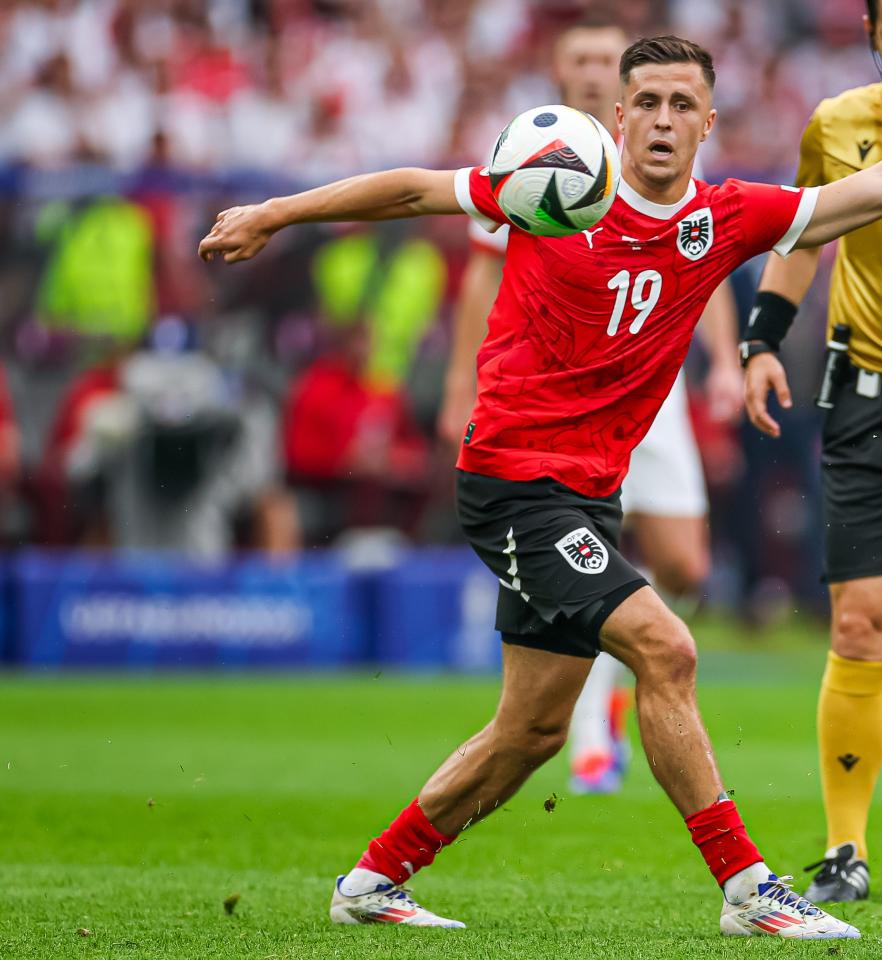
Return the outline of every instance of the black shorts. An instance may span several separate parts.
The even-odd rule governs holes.
[[[602,498],[590,499],[550,478],[527,481],[512,481],[457,470],[457,511],[464,534],[477,554],[500,580],[496,625],[506,642],[567,654],[592,658],[599,652],[599,631],[610,613],[634,592],[648,583],[617,551],[622,516],[619,493]]]
[[[835,407],[828,413],[823,432],[822,474],[823,490],[823,514],[825,538],[825,581],[833,583],[864,577],[882,575],[882,396],[874,398],[857,395],[855,388],[855,373],[853,369],[849,382],[843,385],[836,400]]]

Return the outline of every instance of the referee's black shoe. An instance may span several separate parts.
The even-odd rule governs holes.
[[[806,867],[807,871],[818,870],[805,894],[807,899],[818,902],[844,902],[867,899],[869,891],[869,871],[866,862],[857,858],[856,844],[848,842],[828,850],[823,859]]]

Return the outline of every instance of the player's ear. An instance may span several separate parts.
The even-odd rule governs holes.
[[[717,113],[716,109],[712,109],[708,114],[702,134],[700,138],[702,142],[707,139],[715,122],[717,117]]]
[[[621,102],[616,102],[615,107],[616,123],[620,134],[624,136],[624,112]]]

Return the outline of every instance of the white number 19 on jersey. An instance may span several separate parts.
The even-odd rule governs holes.
[[[631,271],[621,270],[608,282],[608,288],[616,291],[616,299],[607,329],[607,335],[614,336],[617,332],[624,312],[629,290],[631,305],[638,312],[628,328],[631,334],[638,334],[647,318],[658,302],[661,293],[662,283],[662,276],[656,270],[644,270],[637,275],[631,286]]]

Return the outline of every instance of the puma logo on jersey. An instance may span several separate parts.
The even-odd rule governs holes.
[[[859,762],[860,758],[851,753],[848,753],[837,758],[844,768],[846,772],[850,772],[853,767]]]
[[[677,247],[683,256],[692,261],[696,261],[704,256],[713,244],[713,216],[709,207],[705,207],[692,213],[678,223]]]
[[[586,229],[583,232],[586,237],[588,241],[589,248],[593,250],[593,237],[604,229],[603,227],[599,227],[594,230],[590,230]]]
[[[866,138],[865,140],[857,144],[861,163],[863,163],[865,159],[875,144],[874,142]]]

